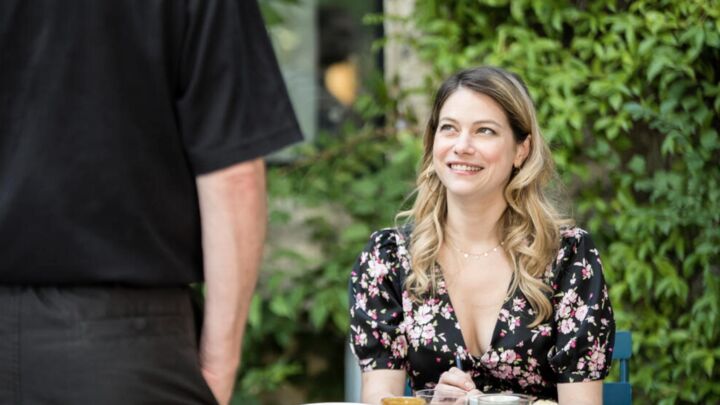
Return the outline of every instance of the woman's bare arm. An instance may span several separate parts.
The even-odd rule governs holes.
[[[567,383],[562,383],[557,385],[558,395],[558,401],[559,405],[602,405],[602,381],[591,381],[589,382]]]
[[[362,373],[362,401],[367,404],[379,405],[382,398],[394,396],[403,396],[406,382],[406,372],[403,370],[375,370]]]

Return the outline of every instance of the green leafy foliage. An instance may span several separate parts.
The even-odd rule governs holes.
[[[590,230],[601,252],[619,329],[632,330],[634,343],[631,371],[636,403],[720,403],[720,271],[720,84],[720,6],[717,1],[656,1],[612,2],[517,0],[416,0],[416,10],[410,17],[368,16],[365,21],[376,24],[385,19],[414,26],[405,39],[432,68],[425,91],[430,95],[442,78],[459,69],[484,63],[506,67],[524,78],[537,105],[539,119],[570,195],[578,224]],[[377,78],[370,91],[354,105],[364,124],[348,124],[337,137],[322,137],[314,144],[300,146],[298,162],[269,171],[273,229],[302,229],[309,246],[279,246],[271,239],[269,257],[251,310],[240,388],[243,394],[253,396],[295,387],[309,400],[336,400],[342,398],[342,358],[347,331],[347,279],[354,260],[372,230],[390,225],[412,187],[421,150],[420,127],[412,115],[399,110],[397,102],[409,94]]]

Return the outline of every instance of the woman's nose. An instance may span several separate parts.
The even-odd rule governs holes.
[[[472,142],[471,138],[467,132],[462,132],[456,139],[454,147],[454,153],[459,155],[462,154],[471,154],[475,152]]]

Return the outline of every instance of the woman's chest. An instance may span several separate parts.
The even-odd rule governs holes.
[[[492,321],[492,331],[487,348],[472,355],[465,340],[461,322],[459,322],[456,309],[448,294],[445,284],[440,282],[437,297],[415,302],[406,297],[403,301],[403,313],[404,317],[401,328],[407,338],[409,366],[415,376],[423,376],[424,383],[436,382],[440,374],[455,365],[458,360],[463,369],[470,371],[478,378],[483,378],[511,380],[520,385],[538,385],[545,386],[547,382],[541,375],[549,375],[548,354],[552,349],[554,340],[553,329],[549,323],[545,323],[531,327],[535,315],[526,299],[519,290],[501,304]]]

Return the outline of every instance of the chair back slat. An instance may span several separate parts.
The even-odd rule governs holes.
[[[615,337],[615,342],[613,350],[613,359],[618,361],[620,368],[620,382],[608,382],[603,384],[603,403],[606,405],[632,405],[632,388],[629,382],[629,362],[632,352],[632,339],[631,332],[627,331],[617,331]]]

